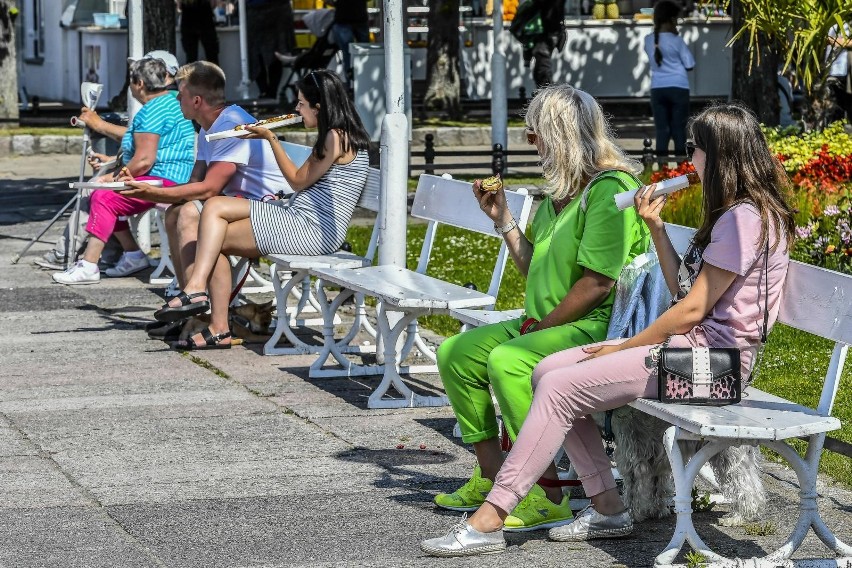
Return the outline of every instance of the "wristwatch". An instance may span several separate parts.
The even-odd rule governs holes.
[[[518,226],[518,223],[513,217],[510,222],[503,226],[497,226],[495,223],[494,228],[495,232],[499,235],[504,235],[508,233]]]

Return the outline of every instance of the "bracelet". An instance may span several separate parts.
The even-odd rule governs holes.
[[[533,331],[536,325],[540,321],[533,318],[527,318],[522,324],[520,328],[520,335],[524,335]]]
[[[518,226],[518,222],[513,217],[510,222],[503,226],[499,227],[494,223],[494,228],[495,232],[499,235],[504,235],[508,233]]]

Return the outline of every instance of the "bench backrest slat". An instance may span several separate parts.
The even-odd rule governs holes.
[[[411,216],[428,221],[428,225],[416,271],[425,274],[428,266],[437,229],[440,223],[472,231],[493,238],[499,238],[502,242],[498,253],[487,293],[496,298],[508,256],[508,250],[503,238],[495,233],[492,222],[481,210],[471,191],[471,183],[427,174],[421,174],[411,210]],[[506,192],[507,204],[514,218],[518,220],[521,230],[525,229],[528,222],[532,205],[532,198],[525,189]]]

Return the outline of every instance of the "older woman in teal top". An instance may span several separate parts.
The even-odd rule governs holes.
[[[183,117],[175,91],[167,89],[167,68],[161,59],[141,59],[130,64],[130,90],[135,99],[143,105],[134,118],[121,143],[123,167],[118,177],[122,179],[160,180],[165,187],[188,182],[194,163],[194,150],[195,132],[191,122]],[[144,212],[153,207],[154,203],[107,190],[97,190],[90,196],[90,216],[86,228],[90,238],[83,258],[66,271],[53,274],[54,281],[69,285],[99,283],[100,275],[97,263],[108,239],[115,234],[125,251],[117,265],[105,273],[109,276],[126,276],[148,267],[147,256],[141,251],[130,233],[127,221],[119,218]],[[113,181],[112,176],[106,176],[99,181]]]
[[[531,374],[539,360],[566,347],[583,345],[605,339],[614,296],[614,284],[623,266],[648,249],[649,235],[633,209],[622,213],[615,207],[614,195],[641,185],[632,173],[639,168],[616,145],[599,106],[589,94],[566,85],[543,88],[531,102],[526,117],[528,142],[537,148],[547,182],[546,195],[533,220],[529,240],[518,228],[507,208],[502,188],[496,194],[480,191],[480,183],[474,183],[474,195],[504,238],[518,268],[527,278],[524,316],[516,320],[477,328],[447,339],[438,350],[438,367],[465,442],[473,444],[478,463],[470,480],[453,493],[436,495],[435,504],[451,510],[472,511],[482,504],[503,461],[498,435],[498,425],[490,388],[497,399],[508,436],[513,441],[526,417],[532,401]],[[505,530],[523,531],[557,526],[571,522],[571,511],[558,486],[555,468],[551,468],[506,520]]]

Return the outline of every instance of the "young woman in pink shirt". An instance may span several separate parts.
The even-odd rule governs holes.
[[[675,252],[659,215],[666,198],[649,199],[654,186],[637,193],[634,205],[651,232],[665,279],[676,300],[663,315],[636,336],[561,351],[540,361],[533,374],[534,397],[531,410],[483,505],[468,519],[461,520],[446,536],[422,541],[422,551],[437,556],[467,556],[504,550],[503,520],[538,480],[562,445],[592,502],[572,523],[549,530],[551,540],[576,541],[623,536],[632,532],[633,523],[620,498],[598,429],[590,415],[628,404],[638,398],[657,398],[658,382],[656,365],[650,362],[651,351],[667,342],[670,347],[738,347],[741,351],[743,378],[749,375],[760,340],[764,306],[768,306],[770,327],[776,319],[782,285],[786,275],[794,226],[793,214],[784,197],[789,182],[783,169],[769,149],[754,113],[740,106],[728,104],[711,107],[696,117],[690,126],[692,159],[703,186],[703,219],[683,260]]]

